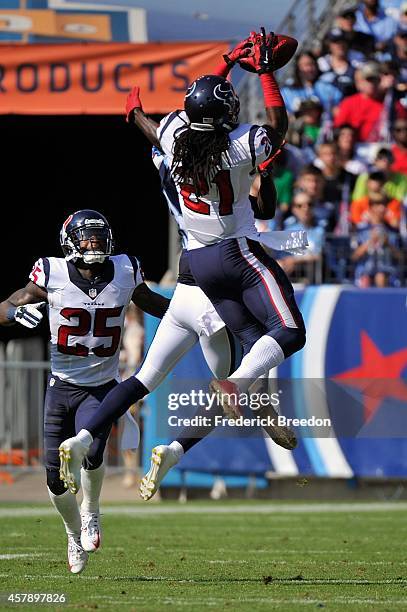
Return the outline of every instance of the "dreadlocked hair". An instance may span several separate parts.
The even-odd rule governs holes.
[[[175,134],[175,140],[173,160],[171,170],[177,183],[192,183],[196,195],[204,195],[203,190],[203,185],[206,180],[211,180],[221,168],[222,154],[227,154],[230,144],[230,139],[228,134],[225,130],[205,131],[196,131],[189,128],[183,129],[179,134]]]

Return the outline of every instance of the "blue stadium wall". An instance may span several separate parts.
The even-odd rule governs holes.
[[[222,436],[214,432],[194,447],[165,479],[165,485],[211,486],[216,475],[224,475],[229,486],[244,486],[249,476],[257,478],[258,485],[265,485],[264,474],[271,471],[280,477],[312,476],[330,478],[407,478],[407,289],[360,290],[339,286],[308,287],[296,295],[307,327],[307,343],[304,349],[278,368],[278,387],[284,390],[284,415],[302,418],[315,414],[332,420],[332,429],[321,438],[321,429],[300,429],[303,434],[296,449],[291,454],[257,432]],[[173,432],[164,426],[168,415],[168,394],[177,388],[177,381],[210,380],[210,374],[198,345],[183,358],[165,382],[148,397],[144,406],[144,429],[143,466],[147,468],[152,447],[173,438]],[[146,347],[150,344],[157,327],[157,320],[148,316],[146,320]]]

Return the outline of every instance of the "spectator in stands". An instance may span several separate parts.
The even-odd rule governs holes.
[[[340,105],[334,121],[335,127],[339,127],[345,124],[349,124],[357,130],[357,142],[379,142],[382,128],[382,117],[384,112],[383,95],[380,89],[381,72],[379,63],[371,61],[365,64],[355,72],[355,82],[358,93],[343,100]]]
[[[392,147],[392,151],[394,160],[391,170],[394,172],[398,172],[403,174],[407,174],[407,119],[397,119],[393,127],[392,133],[395,141]]]
[[[323,108],[321,103],[317,97],[312,97],[302,101],[297,112],[295,114],[295,119],[290,124],[287,139],[290,143],[302,149],[310,163],[314,158],[314,148],[320,133]]]
[[[407,83],[407,28],[399,28],[394,39],[395,52],[392,56],[392,60],[394,61],[396,65],[400,75],[399,80],[403,83]]]
[[[345,200],[349,202],[355,183],[355,177],[344,169],[341,164],[336,143],[323,143],[319,145],[317,150],[318,156],[314,162],[314,165],[321,170],[325,180],[325,184],[323,194],[323,199],[333,203],[338,207],[341,201]]]
[[[375,37],[369,34],[355,30],[356,18],[356,8],[346,8],[340,12],[335,22],[336,27],[340,28],[344,32],[350,48],[361,53],[365,56],[369,56],[375,51]]]
[[[400,7],[399,18],[399,28],[405,30],[407,30],[407,2],[403,2]]]
[[[312,201],[314,214],[317,223],[327,232],[333,231],[337,221],[336,208],[335,204],[325,200],[323,196],[325,185],[325,179],[320,169],[311,164],[303,167],[298,176],[296,183],[297,190],[295,195],[299,192],[306,193]]]
[[[279,259],[279,263],[289,275],[293,274],[296,269],[304,268],[304,264],[314,264],[319,261],[321,261],[324,238],[324,229],[318,223],[315,217],[313,203],[309,195],[303,192],[299,192],[294,196],[291,208],[292,215],[284,222],[284,229],[293,231],[298,230],[306,230],[309,244],[306,254],[300,255],[288,255]],[[305,272],[305,276],[309,276],[308,269]]]
[[[326,113],[330,114],[332,110],[342,99],[342,93],[330,83],[324,83],[319,79],[320,73],[315,56],[309,52],[300,52],[296,58],[295,63],[295,67],[294,78],[287,81],[287,85],[281,89],[287,109],[290,114],[294,114],[299,108],[302,101],[312,97],[318,98],[322,104]]]
[[[390,62],[393,64],[397,77],[397,81],[403,83],[407,83],[407,29],[398,28],[395,36],[383,52],[375,55],[379,61],[385,61]]]
[[[355,236],[356,247],[352,255],[352,260],[357,263],[355,271],[355,279],[357,284],[363,288],[372,286],[383,287],[396,283],[399,277],[396,264],[401,262],[403,257],[400,247],[399,233],[386,222],[386,210],[388,203],[388,197],[383,193],[371,194],[369,201],[369,206],[365,221],[358,225]]]
[[[391,168],[394,161],[393,153],[387,148],[380,148],[377,153],[375,159],[371,172],[375,173],[378,172],[382,174],[385,182],[384,187],[385,193],[392,199],[403,201],[407,194],[407,177],[401,173],[393,172]],[[364,173],[358,177],[352,196],[352,200],[360,199],[368,194],[368,185],[369,173]]]
[[[392,16],[396,21],[400,19],[401,12],[403,5],[400,5],[400,0],[380,0],[380,7],[384,10],[386,14]],[[407,6],[406,2],[403,3]]]
[[[340,28],[335,28],[329,32],[326,38],[326,43],[330,52],[318,59],[318,66],[322,74],[320,78],[323,82],[330,83],[336,87],[342,92],[343,96],[348,96],[356,93],[354,81],[355,68],[359,66],[363,61],[364,57],[361,53],[355,51],[349,50],[349,45],[345,33]]]
[[[364,222],[368,219],[369,207],[370,201],[387,198],[385,213],[385,220],[392,228],[398,228],[400,223],[401,211],[401,201],[389,197],[385,190],[386,176],[383,172],[375,171],[368,175],[367,181],[366,194],[357,199],[352,202],[350,210],[350,221],[356,226],[360,223]]]
[[[355,14],[356,19],[355,30],[374,36],[376,43],[376,48],[383,46],[393,37],[397,27],[397,22],[383,11],[379,4],[379,0],[362,0]]]
[[[350,125],[345,124],[336,130],[334,135],[338,148],[339,161],[345,170],[355,176],[357,176],[367,171],[367,166],[357,155],[355,151],[356,139],[356,130]]]
[[[381,127],[380,132],[381,140],[389,142],[391,138],[391,127],[395,120],[399,118],[407,118],[407,102],[406,91],[407,83],[402,83],[401,78],[401,74],[395,62],[392,60],[379,63],[381,74],[379,89],[383,98],[384,105],[381,120]]]

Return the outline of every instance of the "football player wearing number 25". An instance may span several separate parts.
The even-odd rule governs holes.
[[[105,427],[94,439],[82,464],[81,475],[83,498],[80,511],[75,496],[67,491],[60,474],[59,446],[66,438],[76,434],[96,411],[107,393],[120,382],[118,369],[120,346],[126,308],[131,301],[150,315],[162,318],[169,305],[169,300],[150,290],[144,282],[139,263],[135,257],[123,254],[113,255],[114,243],[111,229],[104,215],[92,210],[81,210],[69,216],[61,228],[60,241],[65,257],[40,258],[34,265],[27,285],[14,293],[0,304],[0,325],[11,325],[17,322],[29,328],[35,328],[43,319],[43,310],[47,305],[51,338],[51,373],[48,380],[44,411],[44,451],[47,485],[51,501],[63,520],[68,539],[68,563],[71,573],[79,573],[86,567],[89,553],[99,548],[101,540],[99,513],[99,500],[104,473],[103,454],[112,425]],[[123,439],[131,440],[127,447],[137,447],[139,436],[137,425],[129,413],[125,413]]]

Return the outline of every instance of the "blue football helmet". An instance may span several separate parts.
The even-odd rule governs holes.
[[[113,254],[114,249],[114,245],[112,233],[109,223],[103,215],[95,210],[85,209],[76,212],[69,216],[63,224],[60,234],[60,242],[66,260],[75,263],[81,260],[88,265],[104,262],[106,258]],[[97,250],[91,249],[84,250],[80,245],[81,241],[88,241],[96,238],[99,244],[103,245],[103,248]]]
[[[210,131],[221,128],[225,129],[229,131],[235,128],[238,124],[238,117],[240,109],[240,104],[239,99],[231,83],[226,79],[222,77],[214,75],[204,75],[195,80],[187,90],[184,103],[184,108],[190,122],[190,128],[199,131]]]

